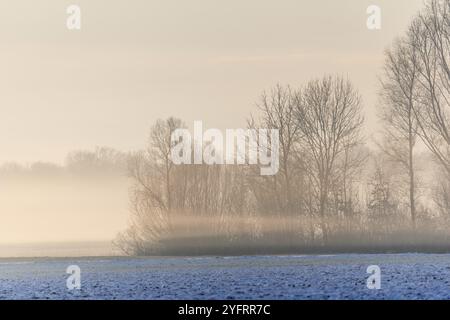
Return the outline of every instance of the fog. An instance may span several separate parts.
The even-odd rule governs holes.
[[[104,162],[95,164],[77,159],[64,166],[59,166],[49,163],[37,163],[27,166],[23,166],[11,164],[0,167],[0,210],[1,214],[0,235],[0,244],[87,241],[111,241],[124,226],[128,218],[128,191],[129,183],[124,166],[108,167],[108,163]],[[95,155],[86,151],[85,155]]]

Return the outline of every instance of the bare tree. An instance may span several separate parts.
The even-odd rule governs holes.
[[[403,39],[398,39],[394,44],[392,48],[386,52],[381,94],[382,100],[381,118],[384,124],[384,142],[380,147],[392,160],[400,163],[407,173],[409,180],[409,200],[410,214],[413,228],[416,228],[416,187],[414,157],[414,148],[416,144],[418,126],[414,110],[417,108],[418,92],[419,62],[415,51],[407,40]]]
[[[395,187],[387,168],[386,163],[379,159],[375,159],[375,166],[373,176],[370,177],[368,184],[368,200],[367,206],[368,212],[368,218],[370,225],[369,230],[376,235],[386,236],[391,228],[393,228],[396,221],[398,210],[398,200],[396,196]]]
[[[142,243],[155,242],[172,229],[172,196],[173,164],[170,158],[171,144],[171,134],[174,130],[183,126],[180,120],[174,118],[170,118],[166,120],[159,120],[151,127],[148,148],[144,151],[137,152],[130,157],[129,164],[129,175],[133,180],[133,184],[131,190],[131,206],[133,217],[130,228],[127,232],[129,240],[136,243],[134,246],[138,251],[147,247]]]
[[[273,218],[277,215],[281,218],[292,217],[299,214],[303,195],[298,192],[303,186],[301,167],[296,162],[295,152],[297,152],[299,133],[298,121],[295,116],[296,102],[296,92],[289,86],[284,87],[279,84],[268,92],[263,92],[260,101],[256,104],[259,112],[257,119],[252,116],[248,122],[251,129],[255,129],[258,127],[264,128],[277,129],[279,133],[280,151],[279,149],[280,165],[280,170],[277,175],[269,177],[262,177],[258,175],[253,176],[251,180],[252,191],[257,198],[257,202],[260,206],[259,213],[267,212],[266,216]],[[286,223],[282,228],[287,233],[292,233],[294,226],[291,220],[285,219]],[[274,229],[272,224],[269,228]]]
[[[435,185],[432,190],[432,197],[437,208],[438,213],[448,222],[450,218],[450,178],[446,175],[439,174],[436,178]]]
[[[179,128],[185,127],[181,120],[171,117],[166,120],[158,120],[151,130],[150,135],[149,149],[147,151],[148,156],[152,158],[151,162],[156,170],[164,177],[164,185],[166,190],[165,203],[166,209],[170,212],[172,208],[171,174],[174,165],[171,159],[171,151],[174,142],[171,141],[171,136],[172,132]]]
[[[350,82],[340,77],[327,76],[319,80],[310,81],[302,91],[297,93],[296,116],[301,133],[302,155],[307,158],[308,170],[312,177],[312,181],[317,188],[319,214],[321,218],[321,225],[324,241],[327,242],[328,232],[326,222],[330,189],[333,177],[336,173],[337,162],[339,157],[343,156],[347,147],[357,145],[360,139],[360,129],[363,123],[363,118],[361,114],[361,100],[359,94]]]
[[[418,134],[447,172],[450,172],[450,133],[449,129],[450,103],[450,0],[431,0],[424,11],[414,20],[409,29],[407,36],[407,40],[413,53],[407,54],[412,57],[418,60],[417,95],[417,103],[413,104],[413,109],[419,130]]]
[[[292,189],[291,182],[293,170],[292,169],[292,157],[298,137],[298,124],[295,120],[294,112],[295,108],[294,92],[288,85],[285,89],[278,84],[271,92],[269,96],[265,93],[262,95],[260,104],[258,106],[262,114],[262,124],[265,128],[278,129],[280,137],[280,145],[281,171],[284,179],[287,211],[292,211]]]
[[[248,196],[245,175],[245,168],[236,166],[174,164],[170,158],[172,145],[171,134],[175,129],[185,127],[179,119],[170,118],[166,120],[159,120],[151,127],[149,144],[146,150],[138,152],[131,156],[129,162],[129,171],[133,182],[130,200],[132,212],[132,218],[129,229],[118,237],[118,244],[124,251],[145,254],[159,250],[163,247],[167,250],[185,246],[190,243],[191,247],[202,246],[205,238],[211,239],[220,238],[232,240],[241,234],[245,234],[241,227],[247,223],[246,213],[250,211],[247,200]]]

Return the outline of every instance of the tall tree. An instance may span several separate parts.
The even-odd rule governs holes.
[[[418,134],[446,171],[450,173],[450,57],[450,0],[431,0],[424,11],[413,21],[407,34],[407,40],[412,51],[408,56],[413,56],[418,60],[417,95],[417,102],[413,107],[419,130]]]
[[[414,110],[417,108],[418,90],[419,62],[415,51],[411,46],[407,39],[398,39],[390,50],[386,52],[381,94],[382,100],[381,118],[384,124],[384,142],[381,146],[382,150],[394,161],[400,163],[405,170],[408,176],[409,192],[409,200],[410,214],[413,227],[416,228],[416,188],[414,158],[414,148],[416,144],[418,126]]]
[[[327,76],[321,79],[310,81],[302,91],[297,93],[296,116],[299,125],[302,148],[305,156],[309,157],[308,170],[313,178],[312,180],[317,189],[319,214],[321,219],[321,225],[324,241],[327,242],[328,231],[327,226],[328,204],[331,183],[336,172],[338,159],[345,155],[348,146],[356,146],[360,138],[360,132],[363,122],[361,111],[361,99],[359,94],[350,82],[340,77]]]
[[[293,187],[293,181],[295,177],[294,158],[294,154],[299,132],[298,123],[295,118],[295,91],[288,86],[284,87],[277,85],[270,93],[264,92],[257,106],[260,112],[260,118],[257,125],[263,128],[277,129],[279,133],[280,149],[280,175],[272,178],[278,180],[281,186],[277,187],[278,192],[279,206],[282,211],[290,213],[294,210]],[[255,120],[252,118],[249,122],[249,128],[256,128]]]

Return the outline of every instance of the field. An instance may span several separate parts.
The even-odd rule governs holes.
[[[391,255],[344,255],[322,256],[271,256],[171,258],[42,258],[0,259],[0,299],[450,299],[450,255],[400,254]],[[66,281],[69,276],[66,272],[68,265],[78,265],[81,270],[81,290],[67,290]],[[378,265],[381,269],[381,290],[368,290],[366,282],[369,275],[365,271],[369,265]]]

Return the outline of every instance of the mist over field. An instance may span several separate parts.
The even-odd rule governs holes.
[[[26,166],[11,163],[0,166],[0,209],[2,222],[0,226],[0,246],[34,244],[41,247],[43,243],[62,242],[102,241],[110,243],[127,222],[129,206],[128,196],[129,180],[127,176],[125,162],[119,163],[118,159],[108,159],[107,149],[99,149],[91,152],[75,152],[68,157],[65,165],[61,166],[50,163],[36,163]]]

